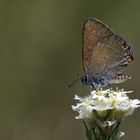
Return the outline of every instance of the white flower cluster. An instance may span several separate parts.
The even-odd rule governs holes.
[[[77,119],[81,119],[93,121],[96,117],[95,112],[102,118],[106,116],[109,110],[109,118],[122,119],[122,118],[132,114],[136,108],[140,107],[140,100],[136,99],[130,99],[127,95],[127,93],[131,93],[133,91],[128,91],[118,90],[114,91],[111,89],[107,89],[109,90],[103,90],[95,91],[97,90],[91,91],[91,94],[85,97],[81,97],[76,95],[74,99],[79,101],[76,106],[72,105],[72,108],[73,110],[78,112],[80,114],[75,118]]]

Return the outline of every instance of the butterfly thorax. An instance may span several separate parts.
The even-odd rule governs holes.
[[[87,74],[85,76],[81,78],[81,80],[84,85],[88,85],[93,88],[97,89],[101,87],[105,87],[103,86],[107,85],[107,83],[105,79],[101,77],[94,77],[93,75]]]

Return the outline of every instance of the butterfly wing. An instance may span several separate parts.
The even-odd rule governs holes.
[[[109,79],[113,78],[116,75],[122,72],[130,61],[132,61],[133,58],[131,52],[130,47],[122,38],[115,34],[105,25],[100,21],[96,19],[90,19],[85,22],[83,32],[83,63],[85,72],[94,75],[94,77],[102,77],[104,76]]]

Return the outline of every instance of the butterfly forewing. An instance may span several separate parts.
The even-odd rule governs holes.
[[[117,75],[117,74],[122,72],[130,61],[132,61],[133,58],[130,51],[130,47],[122,38],[115,34],[105,25],[100,21],[95,19],[90,19],[85,22],[83,32],[83,63],[85,72],[94,75],[94,77],[100,77],[103,75],[109,76],[112,76]]]

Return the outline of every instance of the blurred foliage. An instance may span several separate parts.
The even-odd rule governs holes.
[[[119,87],[125,87],[126,90],[134,90],[133,97],[140,98],[139,92],[138,91],[140,78],[139,71],[140,66],[139,64],[140,54],[139,56],[140,32],[139,26],[140,24],[140,18],[139,14],[140,10],[140,1],[136,0],[131,1],[129,0],[72,0],[42,0],[38,1],[16,0],[0,0],[0,66],[1,64],[0,73],[0,139],[5,140],[66,140],[86,139],[84,136],[82,123],[74,119],[75,114],[71,111],[70,105],[73,104],[73,98],[74,94],[81,94],[88,93],[89,89],[87,88],[83,88],[80,82],[69,89],[64,88],[77,78],[77,74],[83,75],[83,71],[81,55],[82,41],[81,42],[82,27],[84,20],[89,17],[95,17],[101,20],[108,25],[118,34],[122,36],[132,44],[132,49],[134,53],[135,61],[128,66],[127,73],[132,74],[132,80],[119,85]],[[126,130],[126,135],[125,139],[130,140],[135,136],[135,140],[138,140],[140,136],[139,129],[139,118],[140,112],[136,112],[133,117],[128,118],[124,123],[122,127]]]

